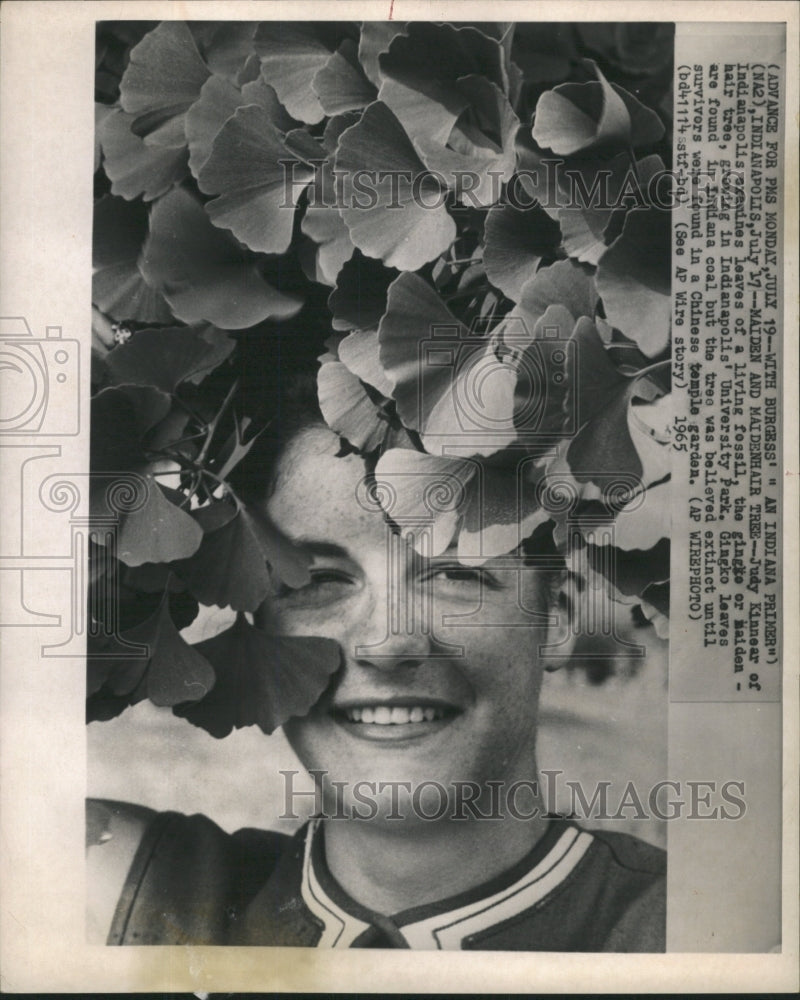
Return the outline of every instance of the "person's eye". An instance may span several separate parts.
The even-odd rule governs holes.
[[[345,598],[353,592],[356,582],[351,575],[341,570],[330,568],[311,568],[309,582],[298,588],[291,588],[281,584],[274,596],[281,604],[304,607],[325,605]]]
[[[483,587],[494,589],[499,586],[497,579],[489,572],[481,567],[471,567],[458,564],[435,567],[426,574],[425,580],[431,581],[437,589],[454,593],[480,591]]]

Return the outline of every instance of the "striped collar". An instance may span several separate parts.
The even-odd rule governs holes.
[[[525,858],[506,872],[476,888],[440,902],[412,908],[388,918],[372,911],[351,899],[333,878],[325,864],[321,822],[317,819],[310,823],[306,832],[301,890],[304,903],[322,926],[322,934],[316,946],[340,948],[378,946],[401,947],[424,950],[457,950],[463,948],[466,940],[512,918],[538,904],[566,880],[586,853],[594,838],[568,821],[551,821],[546,833]]]

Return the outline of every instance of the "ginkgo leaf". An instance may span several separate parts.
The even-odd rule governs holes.
[[[186,148],[173,148],[148,145],[131,131],[132,116],[119,109],[114,109],[103,119],[98,128],[98,133],[103,153],[103,167],[111,183],[111,193],[129,201],[140,196],[146,201],[158,198],[189,174]]]
[[[205,81],[196,100],[185,113],[185,135],[189,150],[189,167],[196,178],[200,169],[208,158],[215,138],[224,124],[243,103],[241,91],[230,81],[220,76],[212,75]]]
[[[391,397],[394,383],[387,377],[380,360],[380,343],[377,330],[354,330],[338,344],[338,357],[354,375],[374,388],[385,397]]]
[[[648,550],[656,546],[661,539],[670,535],[671,508],[672,489],[669,483],[651,487],[645,490],[630,503],[622,507],[616,515],[613,532],[613,544],[622,550]]]
[[[605,61],[631,74],[651,72],[671,62],[675,24],[663,22],[603,22],[584,23],[578,22],[574,25],[582,42],[589,49],[600,54]]]
[[[443,458],[404,448],[392,448],[382,454],[376,465],[374,495],[389,518],[399,526],[404,537],[410,537],[416,549],[432,557],[439,555],[449,547],[453,539],[468,498],[468,486],[476,470],[476,463],[469,459]]]
[[[628,415],[632,399],[635,395],[652,400],[662,393],[647,377],[625,379],[615,391],[605,388],[592,395],[587,391],[580,392],[583,409],[591,407],[595,412],[568,445],[567,458],[570,467],[577,480],[595,482],[602,486],[609,473],[641,480],[644,468],[630,433]]]
[[[334,330],[347,330],[377,327],[386,307],[388,288],[397,276],[397,271],[386,267],[379,261],[365,256],[357,249],[354,254],[343,266],[337,275],[335,287],[328,299],[328,305],[332,313],[332,325]]]
[[[317,375],[317,381],[320,410],[329,427],[361,451],[370,452],[379,446],[384,439],[388,428],[386,420],[381,418],[379,406],[372,400],[358,377],[341,361],[329,361],[321,365]]]
[[[463,95],[467,112],[458,117],[445,142],[418,133],[412,141],[427,169],[443,175],[462,203],[484,207],[491,205],[500,198],[503,184],[509,181],[516,168],[516,153],[514,141],[519,121],[506,96],[498,86],[481,76],[468,76],[457,80],[457,91]]]
[[[217,679],[213,689],[201,702],[175,707],[174,712],[218,738],[226,736],[235,728],[255,725],[269,735],[290,718],[305,715],[318,700],[342,662],[341,648],[334,640],[318,637],[271,635],[250,625],[241,614],[229,629],[193,647],[213,665]]]
[[[210,349],[203,357],[197,368],[186,376],[185,381],[198,385],[213,371],[232,355],[236,347],[236,340],[226,332],[209,323],[195,324],[192,328],[197,335],[209,345]]]
[[[551,305],[559,305],[567,309],[575,320],[582,316],[594,317],[598,300],[598,295],[591,275],[588,269],[571,260],[556,262],[538,271],[523,284],[517,307],[509,314],[509,318],[521,320],[531,332],[539,320]]]
[[[517,375],[515,367],[500,360],[486,338],[472,335],[455,318],[434,290],[419,275],[401,274],[390,287],[386,311],[379,325],[380,359],[388,379],[394,383],[392,395],[396,402],[398,414],[406,427],[419,431],[426,450],[435,455],[449,445],[456,446],[461,454],[489,455],[512,442],[516,436],[513,418]]]
[[[379,258],[386,264],[402,270],[415,270],[442,253],[452,242],[456,233],[455,223],[444,206],[440,183],[424,167],[397,119],[383,103],[375,102],[367,108],[359,122],[346,130],[340,137],[334,165],[343,177],[344,204],[341,213],[353,243],[367,256]],[[374,177],[376,182],[365,192],[359,190],[355,179],[365,176]]]
[[[599,79],[586,83],[566,83],[542,94],[537,103],[534,119],[533,138],[542,147],[564,156],[624,150],[654,143],[664,135],[664,128],[658,116],[623,88],[609,83],[592,60],[583,60]]]
[[[167,562],[187,558],[197,551],[203,537],[202,530],[194,518],[167,497],[165,488],[161,487],[151,475],[144,477],[146,497],[142,505],[128,513],[122,515],[116,545],[116,556],[127,565],[134,566],[154,562]],[[169,491],[170,495],[182,498],[182,494]]]
[[[122,472],[140,467],[146,461],[141,442],[143,435],[167,415],[171,405],[170,396],[151,386],[127,386],[105,387],[93,396],[91,402],[90,437],[91,468],[94,475]]]
[[[515,551],[533,531],[550,518],[550,513],[539,504],[535,486],[544,477],[544,466],[534,465],[529,459],[519,460],[507,467],[479,461],[477,472],[468,485],[468,501],[465,507],[463,521],[458,538],[458,555],[460,559],[468,558],[474,563]]]
[[[324,67],[347,31],[346,26],[306,22],[262,22],[257,29],[254,40],[255,49],[260,57],[263,77],[276,91],[281,102],[293,118],[308,124],[319,123],[325,116],[325,111],[312,87],[312,83],[318,71]]]
[[[498,204],[491,208],[486,217],[485,234],[484,264],[489,280],[514,302],[520,302],[524,283],[533,277],[542,258],[553,253],[560,240],[559,226],[538,205],[525,211],[508,204]]]
[[[376,87],[380,87],[382,82],[382,75],[380,70],[379,59],[380,54],[387,51],[394,37],[406,32],[406,23],[397,21],[363,21],[361,27],[358,50],[358,58],[365,75]]]
[[[598,291],[603,301],[608,321],[637,343],[642,352],[650,358],[659,355],[668,345],[672,310],[670,265],[671,227],[670,213],[656,208],[631,210],[627,215],[622,233],[601,258],[596,277]]]
[[[151,617],[121,635],[127,646],[134,644],[144,649],[139,655],[125,655],[127,651],[118,641],[112,641],[94,661],[90,693],[96,693],[103,687],[113,696],[125,696],[128,705],[147,697],[156,705],[169,706],[201,699],[211,690],[215,681],[214,668],[204,656],[182,638],[171,617],[169,603],[165,597]]]
[[[255,53],[253,38],[259,22],[249,21],[224,21],[210,23],[206,32],[199,39],[197,33],[198,22],[194,22],[192,26],[196,39],[199,43],[202,55],[207,66],[214,73],[227,78],[237,84],[243,66],[251,55]]]
[[[514,420],[518,441],[524,444],[530,454],[540,456],[552,449],[563,435],[576,432],[580,417],[576,411],[583,399],[582,394],[577,401],[569,394],[576,367],[580,370],[581,354],[581,324],[585,319],[576,324],[571,313],[563,305],[551,305],[534,325],[532,338],[527,339],[527,325],[516,335],[512,321],[508,317],[503,325],[502,345],[517,361],[517,378],[514,403]]]
[[[658,155],[647,156],[632,164],[627,154],[621,154],[609,161],[574,159],[566,162],[560,173],[562,195],[570,204],[559,208],[558,219],[562,231],[564,248],[569,255],[582,262],[596,265],[620,231],[628,209],[645,206],[650,179],[664,171],[664,163]],[[600,179],[597,197],[592,195],[592,186]]]
[[[314,169],[307,160],[298,157],[262,106],[248,105],[237,109],[221,128],[213,143],[211,152],[199,172],[198,183],[203,193],[217,196],[206,205],[206,211],[215,225],[232,231],[236,237],[256,252],[283,253],[291,241],[295,207],[305,185],[313,179]]]
[[[326,113],[332,115],[363,108],[377,97],[376,89],[365,76],[358,59],[358,47],[355,41],[349,38],[342,41],[337,50],[329,56],[328,60],[317,72],[312,81],[312,87]]]
[[[267,318],[281,318],[291,316],[301,308],[302,300],[271,287],[260,275],[257,262],[246,255],[230,236],[213,225],[197,200],[188,191],[176,190],[160,199],[151,211],[149,236],[144,246],[140,266],[147,281],[164,295],[177,317],[188,323],[207,321],[223,329],[240,329],[253,326]]]
[[[458,80],[473,75],[482,76],[505,92],[504,51],[499,41],[468,25],[463,27],[450,24],[412,23],[407,26],[406,33],[397,36],[391,41],[388,51],[378,57],[382,77],[379,99],[390,108],[412,141],[422,138],[443,148],[457,120],[469,105],[469,97],[459,89]]]
[[[172,321],[172,314],[165,300],[146,283],[138,267],[138,259],[147,231],[147,212],[140,203],[132,203],[108,194],[96,202],[94,207],[92,252],[93,256],[92,300],[102,312],[117,319],[141,322],[168,323]]]
[[[180,21],[164,21],[149,33],[131,50],[129,63],[120,83],[120,102],[124,111],[134,116],[131,129],[135,135],[145,138],[148,144],[180,149],[185,144],[184,115],[200,94],[201,88],[210,74],[208,68],[199,53],[191,32],[186,24]]]
[[[210,342],[189,328],[168,328],[155,330],[143,330],[136,333],[128,342],[118,346],[107,355],[106,364],[115,382],[142,385],[151,385],[170,394],[181,382],[208,370],[211,355],[222,360]],[[229,341],[229,350],[233,348],[233,342]]]
[[[322,144],[328,156],[317,168],[312,195],[301,224],[301,230],[317,244],[315,280],[334,286],[341,269],[356,251],[339,210],[339,194],[333,168],[333,158],[340,135],[359,119],[355,114],[342,114],[332,117],[327,123],[323,137]]]
[[[642,480],[647,487],[662,481],[671,474],[672,464],[672,449],[670,432],[674,417],[671,394],[666,394],[653,402],[646,404],[633,402],[628,415],[629,431],[643,467]]]
[[[613,546],[598,546],[590,544],[586,546],[588,562],[593,570],[608,581],[613,596],[619,595],[623,598],[640,597],[651,585],[662,583],[669,579],[670,565],[670,541],[663,536],[653,547],[645,550],[632,549],[627,551]]]
[[[264,521],[243,505],[237,509],[224,500],[193,512],[198,527],[203,526],[201,541],[193,557],[177,564],[174,570],[201,603],[223,607],[229,606],[238,611],[253,611],[261,604],[271,587],[270,569],[288,584],[298,586],[307,581],[308,560],[273,528],[265,526]]]
[[[511,57],[515,65],[521,70],[523,78],[526,83],[558,82],[568,76],[572,62],[577,60],[578,53],[573,35],[572,26],[559,22],[526,22],[522,21],[516,24],[511,49]]]

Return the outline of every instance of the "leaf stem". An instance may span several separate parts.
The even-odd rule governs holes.
[[[196,461],[198,465],[202,465],[207,455],[214,436],[221,420],[231,403],[240,384],[238,377],[231,386],[223,401],[219,410],[211,422],[207,427],[205,442]]]

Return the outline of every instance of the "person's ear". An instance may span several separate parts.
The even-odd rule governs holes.
[[[547,640],[539,650],[545,670],[552,672],[566,665],[572,656],[577,636],[575,628],[575,608],[578,597],[577,590],[579,580],[572,574],[566,573],[552,589],[550,610],[551,622],[547,630]]]

